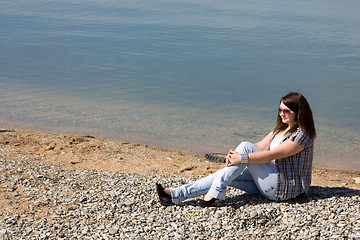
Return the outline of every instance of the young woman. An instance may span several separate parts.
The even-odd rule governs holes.
[[[311,183],[311,175],[313,156],[313,148],[316,132],[311,109],[307,101],[304,96],[296,92],[290,92],[281,98],[276,125],[272,131],[262,140],[256,144],[252,144],[248,142],[242,142],[233,152],[231,149],[226,157],[226,167],[206,177],[186,185],[181,186],[177,188],[163,188],[158,182],[156,185],[161,205],[177,204],[189,198],[205,195],[204,199],[200,203],[201,206],[210,206],[214,203],[216,199],[224,200],[226,196],[226,188],[230,186],[240,189],[252,194],[259,194],[271,200],[277,201],[288,200],[308,191]]]

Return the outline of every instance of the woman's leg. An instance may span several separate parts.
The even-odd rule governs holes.
[[[221,169],[213,174],[189,184],[176,188],[172,188],[171,191],[172,198],[174,203],[178,203],[186,199],[196,197],[202,195],[207,194],[214,198],[224,200],[226,196],[226,190],[227,186],[232,186],[253,194],[260,194],[271,199],[275,198],[277,183],[277,173],[275,165],[271,162],[266,164],[241,164],[235,165]],[[260,151],[255,145],[248,142],[243,142],[234,150],[240,153],[248,153]]]
[[[249,192],[254,193],[259,193],[257,187],[253,181],[250,172],[246,170],[247,165],[243,164],[239,164],[224,168],[219,170],[213,174],[189,184],[176,188],[172,188],[171,191],[172,198],[174,203],[178,203],[186,199],[195,197],[206,194],[214,198],[224,200],[226,196],[226,189],[229,184],[235,179],[240,176],[242,180],[246,183],[243,189]]]
[[[278,180],[278,174],[277,169],[275,163],[271,162],[264,164],[249,164],[248,168],[261,194],[262,195],[267,198],[271,200],[278,200],[277,198]]]
[[[250,172],[243,174],[246,167],[245,165],[234,165],[232,166],[223,168],[212,174],[204,178],[198,180],[194,182],[181,186],[177,188],[171,188],[171,194],[173,203],[178,203],[190,198],[196,197],[201,195],[208,194],[215,198],[219,199],[224,200],[226,196],[226,188],[231,181],[238,176],[244,174],[244,178],[250,183],[252,179]],[[253,187],[257,188],[255,184],[253,182]]]
[[[196,197],[207,193],[210,187],[213,180],[213,174],[206,177],[193,182],[179,187],[177,188],[172,188],[170,189],[173,203],[177,204],[187,199]]]
[[[276,200],[277,191],[278,175],[276,166],[274,162],[270,162],[265,164],[247,164],[247,170],[246,172],[250,174],[252,179],[252,183],[249,183],[248,179],[244,179],[241,175],[239,176],[231,182],[230,186],[243,190],[250,193],[255,193],[260,194],[272,200]],[[242,153],[248,153],[260,151],[256,146],[248,142],[243,142],[237,147],[235,151]],[[255,184],[256,190],[254,187]]]

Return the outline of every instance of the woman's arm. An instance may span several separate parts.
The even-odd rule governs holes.
[[[248,162],[251,163],[260,164],[269,162],[273,160],[274,159],[278,159],[287,157],[298,153],[304,149],[304,147],[297,143],[289,139],[287,140],[271,150],[267,150],[259,152],[249,153],[248,156]],[[230,151],[226,158],[227,160],[227,166],[235,165],[241,163],[241,155],[238,153],[234,151]]]
[[[273,131],[272,131],[267,135],[260,141],[254,144],[257,147],[262,151],[265,151],[269,149],[273,134]],[[236,153],[234,156],[235,151],[230,150],[227,156],[226,157],[226,166],[230,166],[230,163],[229,159],[232,158],[233,158],[233,162],[234,161],[236,157]],[[231,164],[231,165],[235,165],[233,164],[235,163]],[[238,164],[237,162],[236,164]]]
[[[273,131],[271,131],[265,138],[258,142],[253,145],[257,146],[261,151],[265,151],[269,149],[273,134]]]

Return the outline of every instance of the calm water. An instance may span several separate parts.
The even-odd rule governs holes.
[[[360,169],[360,96],[360,2],[356,0],[342,1],[328,0],[316,1],[243,1],[187,0],[161,1],[113,0],[13,1],[3,0],[0,9],[0,122],[2,126],[25,127],[62,133],[93,134],[118,140],[137,142],[201,154],[208,152],[225,152],[243,140],[258,141],[273,127],[280,97],[289,91],[301,91],[308,99],[314,112],[318,133],[315,156],[315,165],[341,168]]]

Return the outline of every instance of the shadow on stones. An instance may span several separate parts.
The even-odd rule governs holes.
[[[329,187],[315,186],[311,186],[309,191],[308,194],[303,196],[298,199],[294,199],[293,201],[298,202],[309,202],[309,201],[325,199],[335,197],[347,197],[360,196],[360,190],[352,189],[344,187]]]
[[[347,197],[360,196],[360,190],[352,189],[344,187],[329,187],[315,186],[311,186],[309,191],[307,194],[303,194],[293,199],[287,200],[282,202],[290,204],[302,204],[314,201],[336,197]],[[235,208],[238,208],[242,206],[251,205],[264,204],[274,202],[261,196],[244,193],[244,194],[239,195],[225,200],[222,205],[231,206]]]
[[[344,187],[329,187],[315,186],[311,186],[309,191],[307,194],[303,194],[293,199],[280,202],[291,204],[303,204],[314,201],[336,197],[347,197],[360,196],[360,190],[352,189]],[[265,204],[267,204],[275,202],[261,196],[245,193],[232,197],[228,198],[224,201],[216,201],[213,207],[222,207],[226,206],[235,208],[239,208],[243,206]],[[199,206],[198,200],[203,198],[201,196],[197,199],[190,199],[185,201],[180,205],[185,206]]]

